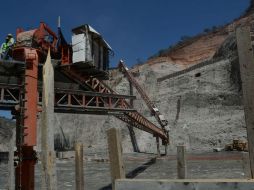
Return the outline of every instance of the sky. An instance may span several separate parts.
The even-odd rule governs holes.
[[[102,34],[104,38],[110,45],[114,51],[115,56],[111,59],[110,66],[115,67],[122,58],[129,67],[140,61],[144,61],[149,57],[157,52],[161,49],[166,48],[180,40],[181,36],[192,36],[201,32],[206,28],[210,28],[213,26],[223,25],[240,16],[248,6],[250,0],[104,0],[28,0],[9,0],[1,2],[0,15],[1,21],[0,40],[4,41],[6,34],[11,33],[15,34],[16,28],[21,27],[27,30],[38,27],[40,22],[43,21],[48,24],[51,29],[57,31],[57,18],[61,15],[61,27],[64,35],[67,41],[71,43],[71,29],[84,24],[89,24]],[[0,112],[0,115],[8,115],[8,113]]]

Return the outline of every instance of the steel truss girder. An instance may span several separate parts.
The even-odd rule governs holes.
[[[20,87],[17,85],[10,85],[0,84],[0,104],[5,105],[10,105],[10,106],[14,104],[18,104],[19,102],[19,95]]]
[[[108,94],[89,92],[83,91],[64,90],[60,90],[56,89],[55,92],[55,111],[57,112],[68,113],[81,113],[85,112],[93,114],[93,113],[98,114],[110,114],[122,112],[132,112],[136,110],[132,109],[131,109],[124,107],[124,100],[127,98],[135,99],[135,96],[120,95]]]
[[[136,110],[124,107],[124,99],[135,99],[135,96],[121,95],[100,93],[94,92],[75,90],[59,89],[55,89],[55,112],[62,113],[69,113],[106,114],[115,114],[125,112],[132,112]],[[15,106],[19,104],[19,94],[21,89],[19,85],[11,84],[13,85],[7,84],[0,84],[0,108],[3,109],[10,110]],[[41,97],[41,92],[39,89],[39,99],[38,104],[41,105],[42,95]]]
[[[168,144],[169,142],[168,134],[166,134],[164,130],[158,127],[144,117],[136,111],[134,112],[125,113],[124,116],[117,116],[119,119],[129,124],[134,127],[138,128],[161,138],[163,142],[163,144]],[[89,77],[83,76],[81,72],[80,72],[74,68],[70,67],[65,67],[61,69],[64,74],[70,79],[74,81],[84,87],[88,88],[93,91],[98,92],[110,94],[118,94],[115,92],[103,82],[96,78]],[[123,104],[122,104],[124,108],[131,108],[131,107],[126,100],[123,100]]]

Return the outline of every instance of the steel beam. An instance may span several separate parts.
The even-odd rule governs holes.
[[[59,89],[55,88],[55,112],[62,113],[69,113],[92,114],[102,114],[104,115],[116,113],[130,112],[134,112],[136,110],[129,108],[124,108],[121,104],[124,99],[134,99],[137,97],[133,96],[123,95],[107,94],[95,92],[77,90],[65,89]],[[20,85],[12,84],[0,84],[0,109],[7,110],[12,110],[15,106],[19,104]],[[41,105],[41,92],[39,92],[39,98],[38,105]]]
[[[60,106],[55,106],[55,109],[54,109],[56,113],[71,113],[88,114],[111,115],[112,115],[129,112],[133,112],[137,111],[134,109],[130,109],[112,108],[94,107],[76,107]]]
[[[136,96],[132,95],[128,95],[114,94],[113,93],[109,94],[97,92],[89,91],[76,90],[68,89],[62,89],[56,88],[55,91],[57,93],[68,93],[80,95],[85,95],[104,97],[118,98],[131,99],[136,99]]]

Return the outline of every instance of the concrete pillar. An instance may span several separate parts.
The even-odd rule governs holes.
[[[250,165],[251,173],[251,177],[254,178],[254,60],[253,49],[251,43],[250,29],[249,25],[244,27],[239,27],[236,32],[237,40],[238,52],[240,65],[240,69],[242,84],[243,98],[245,117],[247,132],[248,145],[249,153]]]

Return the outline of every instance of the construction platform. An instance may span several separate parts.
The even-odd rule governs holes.
[[[96,114],[100,115],[111,114],[119,114],[136,111],[134,109],[124,108],[119,107],[119,103],[125,99],[135,99],[135,96],[112,94],[108,94],[90,91],[90,90],[80,86],[62,73],[62,67],[73,67],[83,72],[90,72],[97,76],[101,76],[105,77],[106,72],[98,70],[90,64],[81,64],[83,63],[60,66],[57,65],[57,61],[53,60],[53,64],[55,65],[55,97],[56,101],[55,108],[55,112],[60,113],[68,113],[91,114]],[[12,110],[15,106],[19,104],[19,93],[22,86],[19,82],[20,77],[24,74],[25,66],[26,68],[25,62],[4,60],[0,60],[0,88],[1,92],[0,99],[0,108],[3,110]],[[42,77],[42,64],[39,65],[38,81],[39,105],[41,105]],[[106,104],[111,101],[111,105]]]

